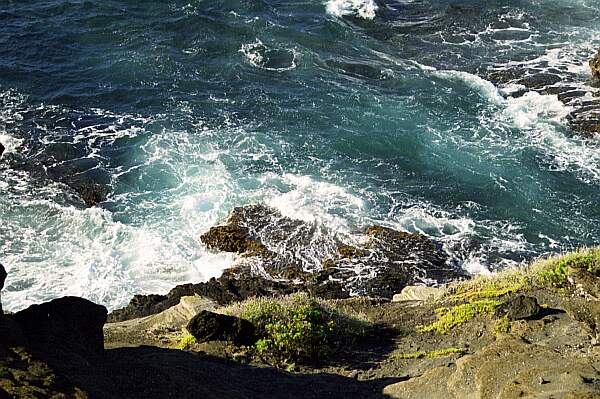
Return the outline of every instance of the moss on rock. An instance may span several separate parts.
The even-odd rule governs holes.
[[[417,326],[417,331],[422,332],[436,332],[440,334],[447,334],[453,328],[469,321],[478,315],[489,314],[493,314],[498,306],[502,305],[502,301],[490,300],[480,300],[455,306],[450,308],[441,308],[435,309],[439,320],[429,325]]]

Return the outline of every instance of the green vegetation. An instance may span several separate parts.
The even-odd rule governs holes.
[[[417,330],[421,332],[436,332],[442,334],[448,333],[451,329],[468,321],[481,314],[491,314],[503,302],[494,300],[480,300],[455,306],[451,308],[443,308],[435,309],[439,319],[430,325],[422,326],[417,326]]]
[[[499,272],[489,276],[478,276],[470,280],[449,284],[449,295],[445,298],[452,301],[471,301],[498,298],[512,293],[529,291],[536,288],[552,287],[557,288],[564,288],[568,283],[568,268],[583,269],[596,276],[600,277],[600,248],[595,249],[584,249],[574,252],[539,260],[533,263],[530,267],[514,269]]]
[[[536,274],[538,285],[549,287],[563,288],[567,285],[568,279],[568,272],[569,268],[582,269],[596,276],[600,276],[600,248],[594,249],[585,249],[540,261],[533,265],[533,269]]]
[[[197,341],[196,340],[191,334],[187,334],[179,341],[178,345],[178,349],[181,350],[186,350],[190,349],[193,345],[195,345]]]
[[[277,366],[288,366],[296,362],[313,361],[325,358],[332,353],[336,346],[364,333],[367,327],[367,323],[347,314],[343,314],[333,309],[323,301],[308,297],[306,294],[295,294],[286,297],[250,299],[222,310],[226,313],[243,318],[251,322],[257,327],[258,335],[262,338],[257,341],[254,348],[257,354],[266,361]]]
[[[469,280],[453,284],[449,286],[451,294],[448,299],[458,301],[468,300],[468,301],[497,298],[509,294],[530,289],[531,286],[526,273],[520,269],[499,272],[491,276],[479,276]]]
[[[400,359],[424,359],[422,358],[428,359],[446,356],[453,354],[462,354],[466,353],[466,350],[458,348],[447,348],[445,349],[437,350],[429,352],[421,351],[405,354],[393,354],[391,358]]]

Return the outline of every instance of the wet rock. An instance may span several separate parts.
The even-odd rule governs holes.
[[[536,298],[522,295],[518,295],[499,306],[496,312],[496,317],[502,317],[506,315],[512,321],[516,320],[529,319],[533,318],[540,314],[541,310],[542,310],[538,303]]]
[[[3,154],[5,150],[5,146],[1,143],[0,144],[0,156],[2,156],[2,154]]]
[[[194,336],[198,342],[215,341],[229,341],[239,345],[251,345],[257,341],[254,325],[246,320],[232,316],[220,314],[204,310],[199,313],[191,319],[186,328],[190,334]]]
[[[590,69],[591,67],[592,74],[595,78],[600,79],[600,50],[597,54],[589,63]]]
[[[109,191],[106,186],[97,183],[89,179],[82,179],[84,180],[68,181],[67,183],[70,187],[74,189],[79,195],[82,201],[89,207],[93,207],[106,200]]]
[[[361,248],[341,246],[336,253],[328,257],[324,262],[324,268],[330,270],[331,279],[346,281],[352,277],[346,272],[356,267],[375,275],[351,283],[349,288],[361,294],[390,298],[406,286],[424,282],[426,278],[441,282],[466,276],[464,273],[448,262],[447,256],[436,243],[422,235],[403,232],[381,226],[372,226],[366,230],[367,243]]]
[[[335,299],[346,299],[350,297],[349,292],[345,289],[343,284],[339,282],[335,281],[328,281],[321,284],[308,285],[307,288],[308,293],[313,296],[328,300]]]
[[[546,73],[539,73],[526,76],[518,80],[517,83],[523,85],[527,88],[537,90],[546,88],[546,87],[554,85],[562,80],[561,76],[556,74]]]
[[[86,352],[101,353],[104,348],[103,327],[107,317],[107,311],[105,307],[91,302],[85,299],[76,297],[64,297],[38,305],[34,305],[11,316],[12,319],[18,323],[26,336],[33,342],[42,346],[56,343],[70,347],[76,347]]]
[[[202,235],[200,239],[207,247],[225,252],[246,253],[247,256],[264,256],[268,255],[268,250],[258,240],[250,238],[248,229],[244,227],[236,225],[227,225],[223,226],[218,226],[210,228],[208,232]]]

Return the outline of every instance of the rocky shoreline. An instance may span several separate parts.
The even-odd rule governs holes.
[[[332,242],[325,241],[321,232],[316,232],[316,227],[310,223],[285,217],[275,209],[262,205],[251,205],[234,209],[224,225],[213,227],[200,238],[203,243],[214,250],[241,254],[241,259],[219,277],[203,283],[178,285],[166,295],[136,295],[125,308],[116,310],[109,315],[109,322],[121,321],[154,314],[178,304],[181,297],[197,295],[208,298],[222,305],[256,296],[279,295],[302,292],[324,299],[340,299],[349,298],[351,294],[391,299],[394,294],[401,291],[405,286],[434,281],[441,283],[469,277],[459,267],[451,262],[438,244],[422,235],[403,232],[380,226],[371,226],[365,230],[363,243],[352,245],[336,240]],[[305,270],[304,256],[319,254],[315,247],[319,247],[320,253],[329,253],[324,255],[318,269],[311,271]]]
[[[134,312],[121,317],[128,320],[107,323],[107,309],[80,298],[68,297],[33,306],[15,314],[0,316],[0,393],[8,397],[101,398],[195,397],[218,398],[289,398],[296,397],[319,398],[512,398],[517,397],[600,398],[600,250],[587,250],[539,262],[527,268],[435,287],[407,285],[393,299],[361,297],[338,299],[315,299],[309,294],[283,295],[276,291],[265,291],[265,303],[280,306],[300,298],[302,306],[313,303],[336,315],[334,336],[322,343],[330,348],[322,357],[275,364],[261,353],[257,340],[266,333],[238,309],[254,309],[256,299],[228,298],[222,302],[181,289],[147,308],[148,315],[138,318]]]

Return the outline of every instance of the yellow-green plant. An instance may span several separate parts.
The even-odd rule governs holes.
[[[436,309],[436,313],[438,316],[438,320],[429,325],[423,325],[417,326],[417,330],[421,332],[436,332],[442,334],[447,334],[451,329],[468,321],[481,314],[491,314],[503,302],[495,300],[480,300],[455,306],[450,308],[440,308]]]
[[[182,350],[186,350],[190,349],[193,345],[195,345],[197,341],[196,340],[191,334],[188,334],[181,338],[178,344],[178,349]]]
[[[454,354],[462,354],[467,353],[465,349],[450,347],[452,348],[447,348],[428,352],[424,351],[419,351],[411,353],[405,353],[393,354],[391,358],[400,359],[428,359],[440,357],[447,356]]]

